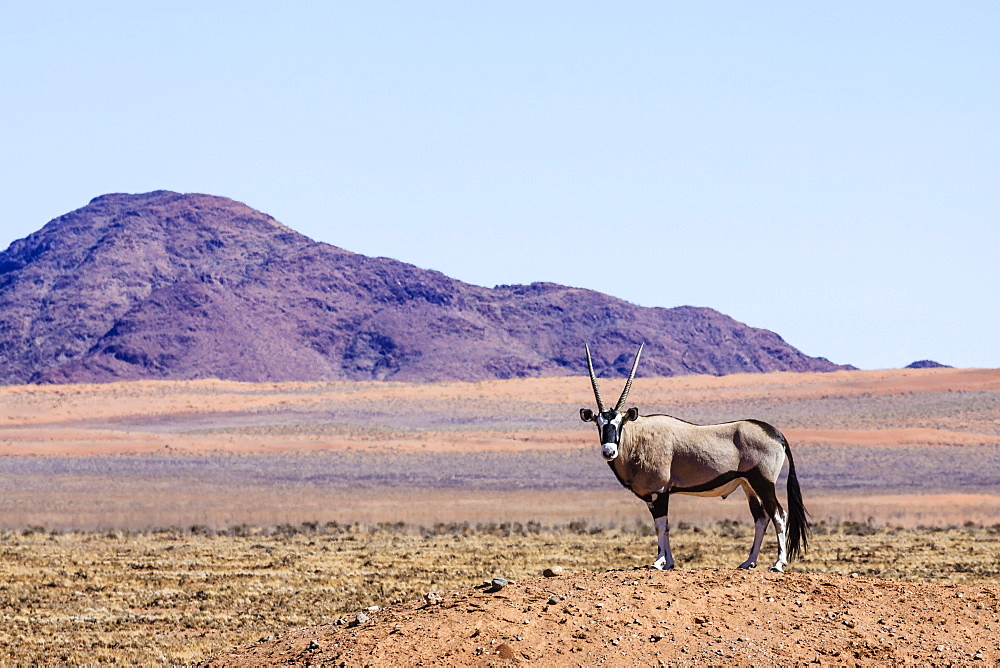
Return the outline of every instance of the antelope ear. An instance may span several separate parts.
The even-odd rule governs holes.
[[[592,421],[594,417],[594,414],[592,410],[588,408],[580,408],[580,416],[583,421],[588,422]]]
[[[628,409],[627,413],[627,417],[629,421],[635,421],[639,416],[639,411],[637,407],[633,407]]]

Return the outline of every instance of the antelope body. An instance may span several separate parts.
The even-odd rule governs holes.
[[[625,388],[615,407],[607,410],[601,399],[588,345],[586,349],[588,368],[599,410],[597,414],[588,408],[580,409],[581,419],[597,424],[601,439],[602,454],[620,483],[646,502],[653,518],[658,540],[658,554],[652,566],[659,569],[673,568],[674,562],[669,543],[668,504],[671,494],[725,497],[740,487],[745,491],[755,524],[755,534],[749,557],[739,568],[755,568],[767,526],[773,521],[777,535],[778,556],[771,570],[780,571],[807,546],[809,526],[789,446],[783,435],[769,424],[755,420],[745,420],[709,425],[697,425],[666,415],[640,416],[637,407],[622,411],[637,368],[642,345],[636,355]],[[787,490],[789,510],[785,511],[777,497],[775,484],[787,458],[789,468]]]

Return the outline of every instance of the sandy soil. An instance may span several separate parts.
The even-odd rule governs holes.
[[[400,665],[543,666],[594,665],[765,666],[817,663],[825,665],[993,665],[1000,661],[1000,605],[996,587],[981,585],[940,585],[821,574],[749,572],[733,570],[680,570],[664,573],[645,570],[581,573],[517,582],[495,592],[482,587],[461,589],[445,595],[440,603],[412,604],[363,613],[369,618],[359,625],[355,616],[344,619],[349,623],[303,629],[243,647],[207,662],[210,666],[297,665]]]
[[[436,384],[358,383],[247,384],[211,381],[0,387],[0,454],[13,463],[1,481],[5,522],[15,526],[136,526],[344,520],[421,522],[550,516],[549,520],[649,521],[644,507],[622,489],[488,490],[481,493],[427,487],[417,495],[389,484],[350,489],[313,484],[306,474],[262,487],[252,466],[244,479],[228,472],[250,462],[275,463],[289,452],[319,458],[313,451],[333,451],[342,460],[352,451],[395,453],[564,453],[595,445],[594,431],[575,417],[577,408],[594,403],[586,377]],[[818,661],[823,664],[994,665],[1000,660],[998,595],[996,586],[921,584],[815,574],[690,570],[662,573],[642,571],[581,573],[515,583],[495,593],[469,587],[444,595],[442,603],[367,612],[370,623],[309,628],[254,644],[216,662],[218,666],[278,663],[345,665],[652,665],[780,665]],[[863,481],[883,479],[882,459],[865,459],[873,450],[925,446],[948,457],[991,455],[1000,441],[1000,370],[913,370],[636,379],[631,396],[646,414],[684,406],[682,416],[758,417],[771,420],[789,436],[804,474],[810,468],[809,450],[833,449],[859,479],[859,493],[828,493],[814,486],[806,499],[814,515],[902,524],[995,523],[1000,515],[1000,495],[959,485],[929,488],[934,494],[885,493]],[[748,521],[745,500],[736,495],[727,501],[684,499],[672,506],[672,519],[727,517]],[[105,466],[120,455],[125,473],[141,459],[195,463],[168,475],[109,477]],[[29,474],[31,459],[59,464]],[[819,483],[822,470],[802,479]]]
[[[399,454],[501,453],[573,453],[595,448],[595,429],[578,421],[577,408],[594,402],[587,378],[551,378],[466,383],[239,383],[214,380],[0,387],[0,489],[0,527],[44,526],[55,528],[144,528],[199,523],[218,529],[245,522],[263,525],[307,521],[409,522],[535,520],[547,523],[586,519],[597,524],[649,520],[644,506],[614,484],[601,461],[593,459],[601,477],[586,489],[541,490],[520,482],[497,491],[444,489],[434,481],[415,486],[376,480],[337,485],[323,454],[366,452],[391,458]],[[648,412],[671,412],[695,420],[759,417],[776,423],[792,442],[814,518],[866,520],[905,526],[996,522],[1000,515],[1000,496],[969,478],[969,461],[995,456],[1000,439],[1000,370],[929,369],[798,374],[785,373],[636,379],[631,397]],[[746,504],[740,494],[725,502],[681,499],[672,504],[672,517],[685,521],[747,520]],[[896,447],[915,457],[947,459],[952,478],[934,481],[922,474],[911,486],[883,481],[885,466],[898,473],[900,458],[886,453]],[[314,471],[274,471],[278,459],[318,457]],[[142,467],[140,458],[176,460],[177,466]],[[836,487],[846,470],[858,481],[858,489]],[[25,464],[38,456],[67,465],[38,467]],[[500,459],[487,465],[499,470],[516,462]],[[69,460],[94,457],[88,465]],[[610,378],[608,392],[618,389]]]
[[[593,397],[587,379],[570,377],[460,383],[407,384],[401,383],[240,383],[214,380],[117,383],[86,385],[0,387],[0,455],[72,455],[120,453],[174,453],[336,450],[374,447],[404,451],[506,451],[580,448],[592,443],[593,433],[574,420],[575,407],[592,405]],[[642,408],[643,413],[669,411],[672,406],[723,405],[726,419],[762,416],[738,413],[748,401],[773,402],[813,401],[857,397],[874,404],[881,398],[940,393],[1000,392],[1000,369],[922,369],[796,374],[786,373],[637,379],[631,396]],[[1000,421],[971,425],[959,415],[928,425],[854,425],[807,428],[778,424],[793,443],[840,445],[971,445],[1000,443]],[[440,413],[457,409],[460,429],[445,423],[385,431],[371,437],[355,431],[311,433],[303,429],[275,433],[274,426],[340,421],[362,426],[367,419],[395,422],[418,419],[406,413],[416,406],[430,406]],[[563,418],[556,423],[529,417],[519,425],[517,409],[528,403]],[[343,412],[355,411],[347,420]]]

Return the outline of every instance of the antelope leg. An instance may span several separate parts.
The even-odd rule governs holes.
[[[656,559],[650,567],[661,570],[666,570],[674,568],[674,563],[669,542],[668,505],[669,494],[651,494],[651,501],[647,505],[653,517],[657,535],[658,553]]]

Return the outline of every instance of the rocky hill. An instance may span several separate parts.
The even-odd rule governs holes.
[[[913,362],[903,368],[910,369],[944,368],[952,368],[951,366],[932,360],[928,360],[920,360]]]
[[[598,373],[624,375],[639,342],[647,342],[639,375],[714,374],[778,371],[829,371],[844,367],[803,354],[770,331],[752,328],[709,308],[642,308],[601,293],[547,283],[483,288],[392,259],[367,257],[313,240],[238,202],[215,196],[157,191],[148,194],[108,194],[54,220],[0,254],[0,383],[81,382],[158,378],[185,379],[207,377],[249,381],[376,379],[420,381],[584,374],[583,342],[590,341]]]

